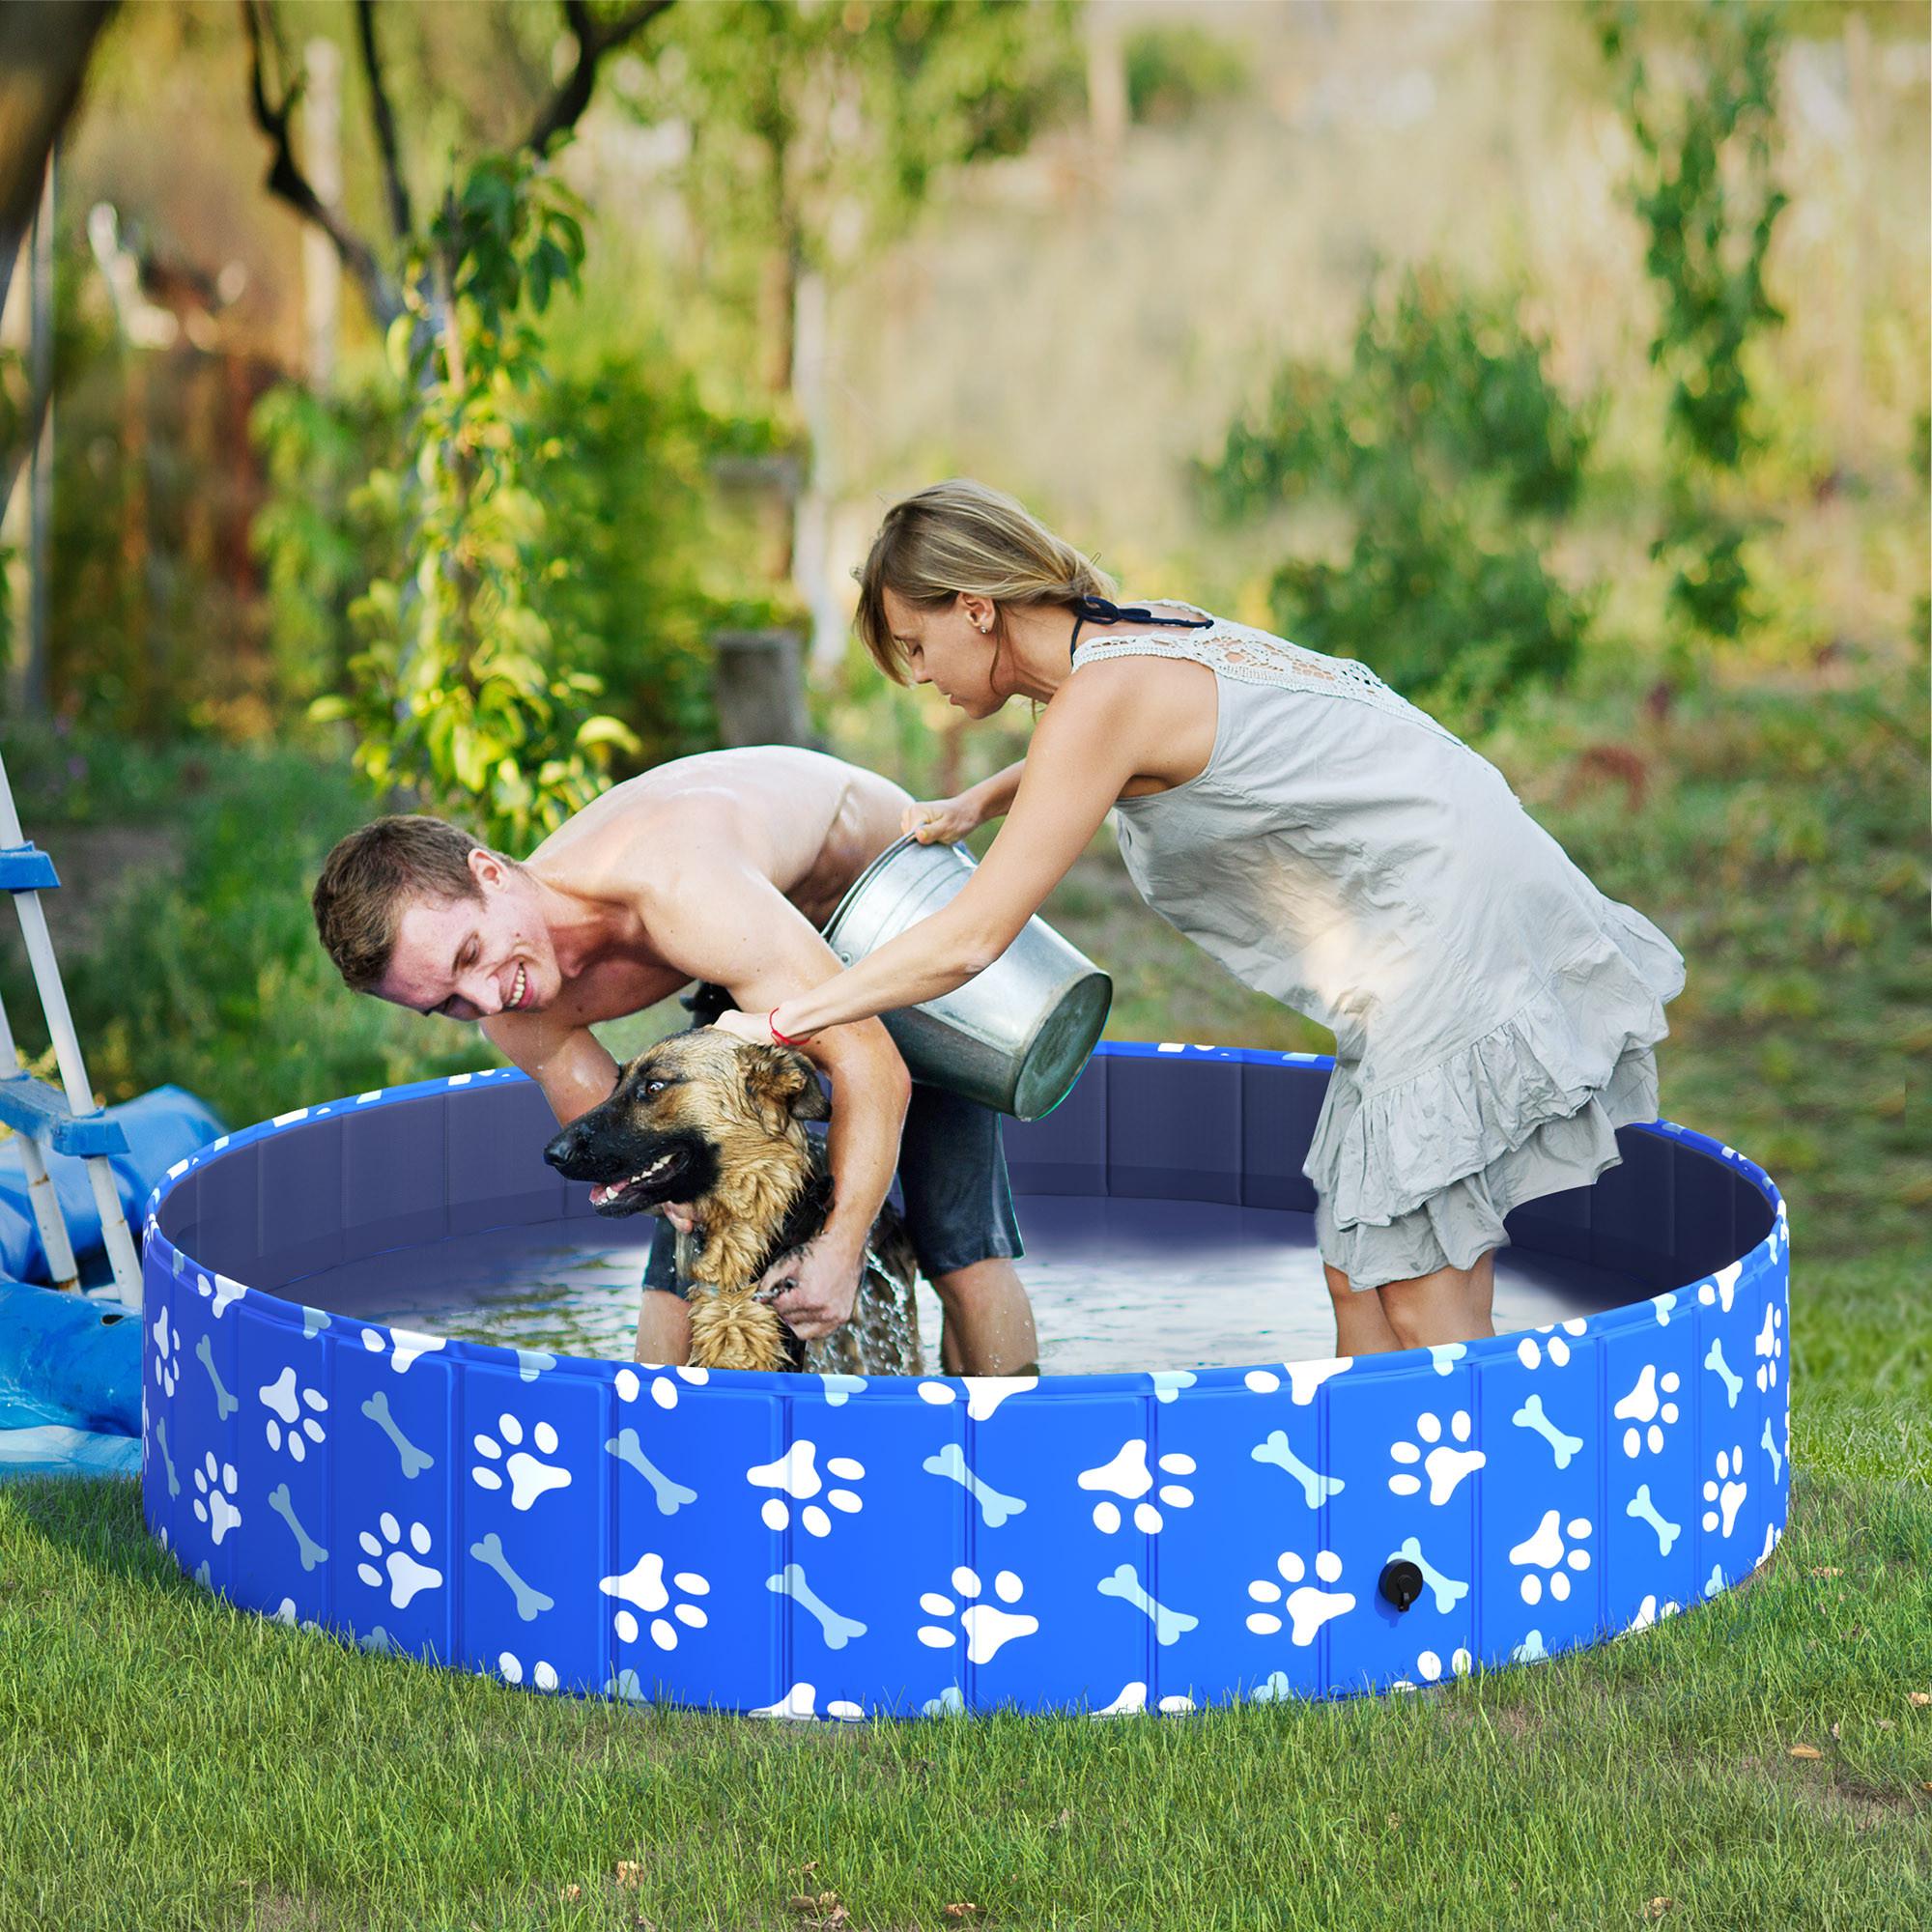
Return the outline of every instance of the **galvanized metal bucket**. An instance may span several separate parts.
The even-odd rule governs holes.
[[[1036,915],[991,967],[951,994],[881,1016],[915,1079],[954,1092],[1025,1122],[1040,1118],[1065,1099],[1100,1036],[1111,1004],[1112,980]],[[850,965],[948,903],[972,874],[976,863],[965,849],[904,837],[884,850],[855,881],[825,928],[825,936],[843,965]]]

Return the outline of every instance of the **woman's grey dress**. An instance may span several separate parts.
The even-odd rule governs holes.
[[[1475,1260],[1506,1239],[1502,1217],[1520,1202],[1588,1183],[1619,1159],[1613,1129],[1658,1115],[1654,1044],[1668,1033],[1662,1006],[1683,988],[1684,961],[1667,938],[1639,913],[1603,895],[1522,807],[1497,769],[1356,663],[1307,650],[1253,628],[1217,619],[1210,630],[1102,637],[1077,649],[1072,667],[1133,654],[1190,659],[1215,670],[1219,710],[1212,756],[1197,779],[1163,792],[1120,800],[1115,813],[1122,861],[1145,901],[1243,980],[1334,1030],[1337,1063],[1303,1170],[1318,1191],[1316,1230],[1322,1257],[1361,1291]]]

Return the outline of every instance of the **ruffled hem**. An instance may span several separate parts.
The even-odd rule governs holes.
[[[1540,1124],[1519,1148],[1504,1154],[1478,1173],[1460,1179],[1390,1224],[1356,1223],[1338,1229],[1319,1196],[1314,1222],[1322,1259],[1345,1274],[1356,1292],[1368,1292],[1392,1282],[1427,1275],[1448,1264],[1467,1270],[1482,1254],[1508,1244],[1506,1216],[1516,1208],[1550,1194],[1588,1186],[1622,1159],[1615,1131],[1656,1118],[1658,1095],[1655,1056],[1648,1047],[1634,1047],[1624,1056],[1602,1094],[1590,1097],[1574,1115]]]
[[[1537,996],[1499,1025],[1434,1064],[1403,1078],[1366,1086],[1340,1065],[1332,1078],[1302,1171],[1324,1198],[1336,1226],[1385,1225],[1521,1146],[1545,1123],[1574,1115],[1605,1087],[1626,1052],[1652,1046],[1668,1033],[1662,1006],[1683,988],[1682,957],[1657,928],[1630,908],[1605,899],[1607,916],[1597,946],[1559,968]]]

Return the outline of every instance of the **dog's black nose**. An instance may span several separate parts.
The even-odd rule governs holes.
[[[582,1136],[574,1125],[560,1130],[544,1149],[544,1159],[552,1166],[568,1175],[570,1165],[578,1157],[582,1144]]]

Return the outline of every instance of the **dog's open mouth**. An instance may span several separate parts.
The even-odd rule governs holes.
[[[625,1179],[592,1186],[589,1197],[591,1206],[599,1212],[626,1212],[660,1198],[652,1192],[653,1184],[667,1179],[677,1160],[677,1150],[670,1150],[661,1154],[642,1170]]]

